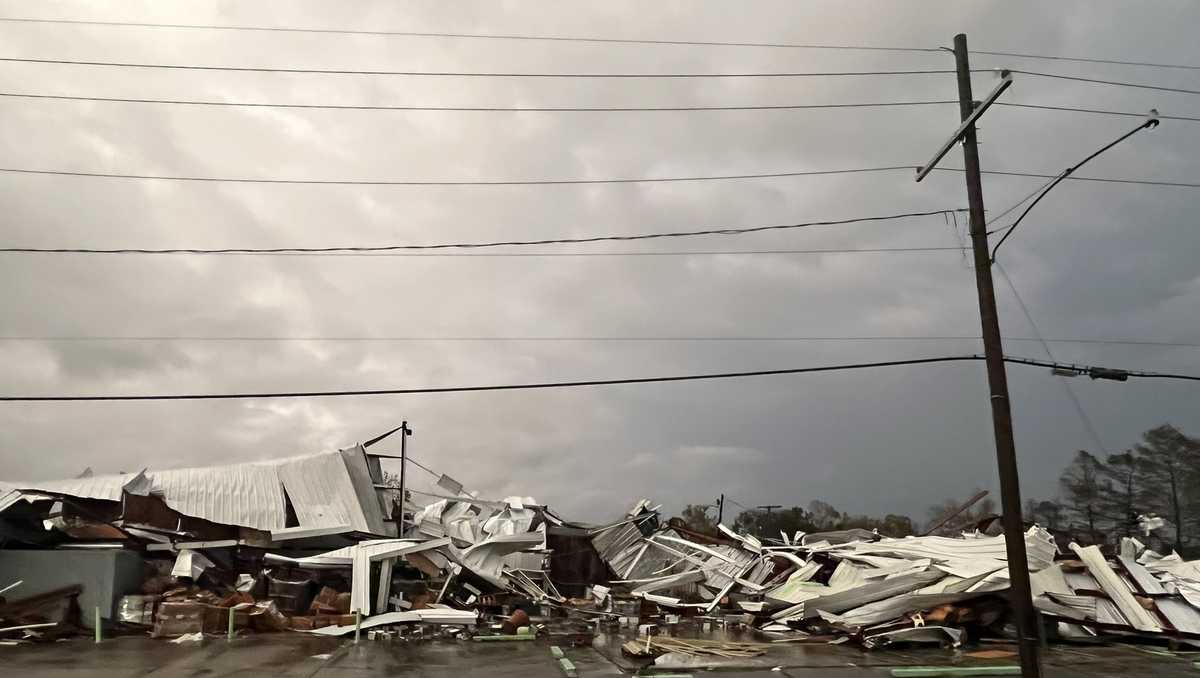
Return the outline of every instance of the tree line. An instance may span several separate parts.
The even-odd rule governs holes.
[[[1100,544],[1131,535],[1146,540],[1142,525],[1157,525],[1156,518],[1161,518],[1164,524],[1154,532],[1163,542],[1155,547],[1183,549],[1190,544],[1200,544],[1200,440],[1167,423],[1143,432],[1140,443],[1127,450],[1101,458],[1087,451],[1079,450],[1059,478],[1059,497],[1027,501],[1023,517],[1081,544]],[[936,527],[934,534],[955,535],[998,515],[995,501],[987,497],[963,509],[964,500],[950,499],[929,507],[923,525],[904,515],[888,514],[882,517],[844,513],[822,500],[811,501],[807,507],[795,506],[773,510],[747,509],[737,515],[732,526],[739,531],[772,538],[799,532],[814,533],[860,528],[875,531],[884,536],[900,537],[925,533]],[[680,517],[690,529],[716,535],[715,505],[689,504]]]
[[[1147,537],[1143,526],[1155,526],[1160,518],[1164,524],[1152,532],[1165,542],[1162,547],[1182,550],[1200,540],[1200,441],[1168,423],[1143,432],[1141,442],[1126,451],[1101,457],[1080,449],[1059,477],[1059,496],[1055,499],[1026,502],[1026,518],[1052,530],[1066,532],[1072,540],[1085,544],[1100,544],[1128,536]]]

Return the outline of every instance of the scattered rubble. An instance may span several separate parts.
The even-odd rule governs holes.
[[[854,643],[868,650],[898,644],[959,648],[986,639],[1011,638],[1005,538],[973,532],[956,537],[926,536],[887,538],[866,530],[756,537],[719,526],[719,534],[702,534],[662,520],[657,506],[644,499],[610,524],[596,526],[566,521],[529,496],[485,501],[445,476],[432,503],[401,513],[399,497],[383,483],[378,459],[361,446],[337,453],[231,466],[0,485],[0,644],[58,639],[100,625],[106,633],[140,633],[187,643],[210,636],[297,632],[370,641],[468,640],[498,642],[549,638],[556,648],[589,645],[598,632],[619,636],[627,656],[671,665],[762,656],[778,643]],[[1074,544],[1062,553],[1048,531],[1032,525],[1024,535],[1036,605],[1051,640],[1200,644],[1200,562],[1150,551],[1135,539],[1125,539],[1116,554]],[[19,574],[5,569],[29,551],[97,565],[29,568]]]

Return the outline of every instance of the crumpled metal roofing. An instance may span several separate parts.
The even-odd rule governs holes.
[[[149,483],[143,472],[135,474],[117,474],[101,475],[68,479],[37,481],[10,481],[6,483],[14,489],[30,490],[81,498],[120,501],[125,490],[135,494],[146,494],[149,490]]]
[[[384,535],[390,533],[363,449],[356,447],[345,450],[280,459],[220,466],[187,468],[129,474],[100,475],[74,479],[5,483],[21,491],[43,492],[81,498],[121,501],[124,492],[141,495],[152,494],[162,497],[167,506],[183,514],[217,523],[247,527],[267,531],[284,529],[287,525],[286,501],[290,499],[301,527],[313,528],[350,526],[357,531]],[[9,506],[11,494],[0,490],[0,496]]]
[[[279,465],[271,463],[244,463],[225,466],[186,468],[149,473],[153,481],[152,493],[162,497],[167,506],[183,514],[222,524],[243,526],[261,530],[283,529],[286,525],[286,511],[283,490],[277,471]]]
[[[350,525],[354,530],[376,534],[386,534],[387,530],[377,496],[372,485],[366,488],[356,487],[355,479],[349,467],[358,463],[361,451],[355,448],[337,453],[310,455],[283,460],[276,463],[275,473],[294,508],[301,526],[322,527],[334,527],[340,525]],[[369,471],[364,457],[359,472],[367,474],[369,484]]]

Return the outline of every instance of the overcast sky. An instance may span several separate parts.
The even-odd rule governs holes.
[[[979,341],[450,341],[445,338],[597,337],[978,336],[974,275],[960,252],[564,257],[164,257],[4,256],[0,268],[2,334],[26,337],[293,337],[304,341],[7,341],[0,344],[0,392],[13,395],[256,391],[448,386],[751,370],[976,353]],[[844,511],[924,515],[926,506],[997,484],[983,364],[966,363],[831,374],[547,391],[304,400],[0,404],[0,479],[32,479],[263,459],[344,447],[409,420],[413,457],[488,496],[529,495],[578,520],[608,518],[645,496],[674,509],[725,495],[744,505],[830,502]],[[343,111],[3,99],[0,166],[10,168],[225,177],[386,180],[570,179],[744,174],[922,164],[957,125],[956,106],[783,111],[588,113]],[[328,186],[198,183],[0,174],[0,244],[44,247],[246,247],[376,245],[568,237],[778,224],[966,207],[962,175],[939,171],[920,184],[901,172],[658,184],[472,187]],[[1193,2],[514,2],[6,2],[4,17],[682,40],[938,47],[965,31],[973,49],[1200,65],[1200,6]],[[953,69],[950,54],[521,41],[65,25],[0,22],[1,57],[332,69],[547,72],[732,72]],[[1197,189],[1067,181],[1039,204],[1000,256],[1043,335],[1054,338],[1200,342]],[[369,105],[524,106],[768,105],[955,99],[955,76],[650,80],[457,78],[180,71],[1,63],[0,91],[110,97]],[[989,110],[980,131],[984,169],[1055,174],[1133,127],[1138,119],[1007,107]],[[1024,496],[1053,496],[1059,471],[1078,448],[1098,451],[1060,380],[1041,368],[1009,368]],[[540,252],[943,247],[962,243],[963,231],[937,217],[729,237],[537,248]],[[1123,450],[1148,428],[1168,421],[1200,434],[1200,389],[1183,381],[1070,382],[1108,452]],[[1087,176],[1200,181],[1200,122],[1164,121],[1081,170]],[[1198,96],[1017,76],[1006,102],[1198,116]],[[1053,343],[1057,360],[1200,374],[1198,348]],[[975,56],[972,63],[1200,89],[1198,71]],[[993,215],[1035,189],[1039,179],[987,176],[984,197]],[[995,283],[1006,336],[1035,336],[1002,278]],[[1008,353],[1045,359],[1037,342],[1012,341]],[[977,98],[995,86],[994,75],[975,76]],[[943,164],[962,166],[956,149]]]

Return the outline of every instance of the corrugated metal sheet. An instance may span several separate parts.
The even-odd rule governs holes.
[[[245,463],[233,465],[177,469],[150,472],[153,483],[152,493],[160,495],[169,507],[183,514],[217,523],[243,526],[266,531],[286,528],[286,512],[284,496],[275,463]]]
[[[351,482],[351,487],[357,498],[358,511],[364,526],[361,530],[375,534],[394,534],[396,530],[384,521],[384,507],[381,498],[375,488],[376,483],[382,483],[382,477],[373,477],[364,448],[360,445],[339,451]]]
[[[112,474],[80,478],[56,480],[8,482],[12,487],[24,490],[32,490],[81,498],[120,501],[126,485],[133,484],[131,491],[141,494],[145,492],[142,474]]]
[[[724,559],[714,556],[710,556],[704,566],[706,573],[706,585],[719,590],[733,583],[733,577],[741,577],[757,560],[757,556],[742,549],[731,546],[716,546],[711,548],[723,555]]]
[[[1188,603],[1177,598],[1164,598],[1155,600],[1157,608],[1176,630],[1188,633],[1200,633],[1200,613]]]
[[[349,450],[275,460],[219,466],[186,468],[130,474],[101,475],[76,479],[5,483],[19,489],[118,502],[124,493],[161,495],[167,506],[183,514],[217,523],[247,527],[266,531],[281,530],[287,526],[286,500],[291,500],[301,527],[317,528],[350,525],[356,531],[385,535],[391,533],[362,448],[356,447]],[[0,499],[16,501],[10,494],[0,491]]]
[[[372,532],[358,504],[358,500],[341,454],[319,454],[285,460],[277,466],[278,478],[294,508],[300,525],[312,527],[347,525],[358,531]]]

